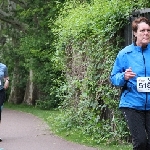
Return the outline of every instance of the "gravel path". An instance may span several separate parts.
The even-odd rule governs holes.
[[[0,136],[3,140],[4,141],[0,142],[0,150],[97,150],[96,148],[88,147],[78,144],[70,142],[69,142],[54,135],[49,131],[48,127],[42,120],[35,116],[31,114],[7,109],[4,108],[2,114],[2,121],[0,125]]]

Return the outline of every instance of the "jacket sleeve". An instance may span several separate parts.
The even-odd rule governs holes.
[[[126,82],[125,78],[124,80],[125,68],[125,64],[124,66],[125,63],[123,58],[121,54],[119,52],[118,54],[115,61],[111,72],[110,79],[111,83],[116,86],[120,86],[120,87],[124,86],[124,85]]]
[[[8,77],[8,68],[6,66],[4,69],[4,77]]]

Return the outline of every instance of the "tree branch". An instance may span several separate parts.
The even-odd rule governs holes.
[[[17,4],[18,4],[23,8],[27,8],[27,3],[24,2],[26,1],[20,0],[10,0],[12,1]]]
[[[0,9],[0,20],[4,21],[5,22],[10,24],[16,28],[24,32],[26,32],[27,28],[27,25],[24,24],[16,20],[11,18],[11,15],[7,13]]]
[[[0,18],[1,16],[1,15],[7,17],[9,17],[11,15],[7,13],[0,9]]]

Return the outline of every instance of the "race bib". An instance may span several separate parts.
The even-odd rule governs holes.
[[[137,91],[140,92],[150,92],[150,77],[138,77],[137,80]]]

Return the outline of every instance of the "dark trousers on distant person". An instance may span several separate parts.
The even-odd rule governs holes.
[[[131,133],[133,145],[133,150],[150,150],[150,111],[145,111],[137,110],[129,108],[121,108],[121,110],[126,120],[127,124],[129,128],[130,133]]]
[[[1,117],[2,107],[4,103],[5,99],[5,89],[1,89],[0,92],[0,123],[1,121]]]

